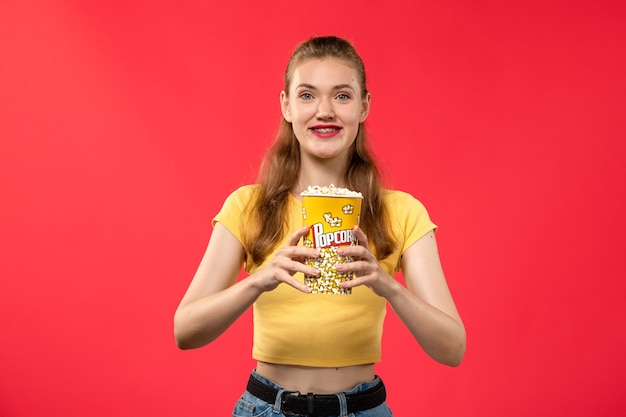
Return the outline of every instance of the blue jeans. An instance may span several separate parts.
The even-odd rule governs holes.
[[[275,410],[275,406],[259,399],[251,394],[246,390],[236,404],[233,411],[232,417],[290,417],[283,413],[280,409]],[[393,415],[386,402],[374,408],[367,410],[335,417],[392,417]],[[354,389],[337,394],[341,403],[345,404],[345,394],[350,394],[363,391],[376,385],[379,381],[378,377],[372,381],[357,385]],[[280,390],[282,388],[273,382],[257,374],[253,370],[253,377],[268,385]]]

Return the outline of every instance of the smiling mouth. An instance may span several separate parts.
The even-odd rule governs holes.
[[[338,127],[315,127],[310,129],[318,133],[331,133],[340,130],[340,128]]]

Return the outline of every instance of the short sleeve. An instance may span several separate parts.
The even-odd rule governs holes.
[[[421,202],[411,195],[407,193],[398,191],[393,191],[391,198],[391,203],[389,206],[394,235],[398,238],[398,242],[400,245],[400,253],[402,254],[413,244],[431,230],[437,230],[437,225],[433,223],[426,208]]]
[[[229,195],[224,202],[222,207],[212,221],[213,226],[219,222],[224,226],[242,243],[243,239],[241,227],[241,218],[253,192],[254,186],[247,185],[239,188]]]

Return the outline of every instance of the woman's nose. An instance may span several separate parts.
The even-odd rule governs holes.
[[[317,115],[315,116],[319,119],[325,120],[334,118],[335,116],[334,110],[332,104],[326,100],[322,100],[319,105],[317,111]]]

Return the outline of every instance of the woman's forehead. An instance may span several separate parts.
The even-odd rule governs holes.
[[[337,85],[343,85],[347,84],[351,86],[355,89],[359,89],[359,77],[356,68],[348,61],[337,58],[318,58],[316,59],[309,59],[300,63],[293,68],[291,84],[293,88],[297,88],[300,84],[305,84],[316,87],[333,87]]]

